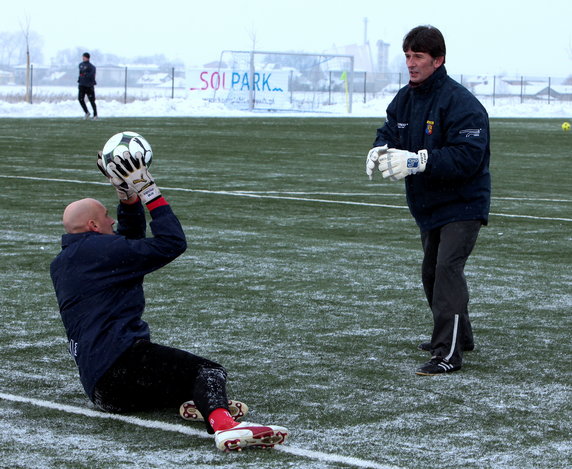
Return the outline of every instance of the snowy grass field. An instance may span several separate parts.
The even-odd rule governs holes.
[[[572,466],[572,317],[572,193],[571,189],[572,133],[561,132],[561,119],[492,119],[493,194],[490,225],[483,228],[467,269],[477,350],[466,354],[462,371],[442,377],[416,377],[414,368],[429,358],[415,346],[428,338],[432,323],[420,281],[421,250],[418,232],[405,204],[402,184],[366,179],[364,159],[381,121],[373,118],[123,118],[89,122],[75,119],[0,119],[0,180],[2,187],[0,239],[0,468],[307,468],[564,468]],[[146,278],[146,314],[155,341],[211,358],[228,367],[230,396],[249,403],[252,422],[282,424],[291,430],[291,440],[279,449],[229,454],[218,452],[203,427],[183,422],[174,409],[148,414],[116,416],[96,411],[84,395],[67,345],[49,275],[49,263],[60,250],[61,214],[68,202],[87,196],[98,198],[114,212],[115,194],[95,167],[95,154],[111,134],[126,129],[142,132],[154,147],[153,175],[185,227],[189,250],[173,263]]]

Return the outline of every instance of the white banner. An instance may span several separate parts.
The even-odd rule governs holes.
[[[187,70],[187,77],[190,91],[204,91],[208,92],[221,91],[251,91],[269,93],[284,93],[288,91],[289,78],[291,73],[288,71],[264,71],[251,73],[248,71],[224,70]]]

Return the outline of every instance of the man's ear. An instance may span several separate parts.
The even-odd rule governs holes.
[[[443,65],[445,58],[444,56],[442,56],[434,58],[434,68],[436,69]]]
[[[99,232],[99,228],[97,223],[95,220],[91,219],[90,219],[87,224],[87,228],[89,232],[90,231]]]

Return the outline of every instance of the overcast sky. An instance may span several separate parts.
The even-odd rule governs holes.
[[[3,5],[0,17],[0,32],[18,32],[29,20],[30,28],[42,37],[46,62],[59,50],[78,46],[86,50],[97,50],[128,57],[163,54],[170,59],[178,59],[189,65],[201,65],[218,59],[222,49],[250,50],[254,39],[258,50],[323,52],[333,45],[363,44],[367,29],[367,38],[373,46],[379,40],[389,43],[390,62],[401,54],[401,41],[406,31],[420,24],[431,24],[443,31],[447,46],[447,70],[453,74],[483,74],[498,73],[550,76],[567,76],[572,74],[572,2],[547,0],[536,2],[517,0],[483,0],[471,2],[448,0],[284,0],[155,0],[148,2],[133,0],[99,0],[88,2],[73,0],[20,0]],[[91,59],[97,66],[97,56]]]

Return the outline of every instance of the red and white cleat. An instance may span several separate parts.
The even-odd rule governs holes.
[[[266,426],[247,422],[243,422],[232,428],[215,432],[215,443],[218,449],[222,451],[239,451],[245,448],[254,448],[267,449],[272,448],[277,444],[281,444],[285,442],[289,433],[287,429],[283,427],[271,425]]]
[[[182,418],[189,421],[202,422],[204,421],[204,418],[200,412],[196,407],[193,401],[187,401],[180,406],[180,414]],[[248,406],[244,403],[234,400],[229,400],[228,403],[229,407],[229,411],[231,415],[235,420],[239,420],[247,414],[248,410]]]

